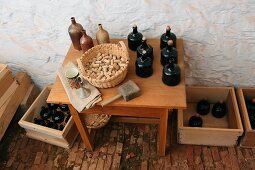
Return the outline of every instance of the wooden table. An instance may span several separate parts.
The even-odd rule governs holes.
[[[159,39],[150,39],[146,41],[154,48],[153,76],[146,78],[141,78],[135,75],[135,65],[136,53],[130,50],[129,49],[130,59],[129,69],[125,81],[132,80],[141,88],[142,95],[126,103],[122,98],[102,108],[99,104],[92,108],[81,113],[77,112],[70,103],[67,94],[66,94],[59,77],[57,77],[52,89],[47,100],[48,103],[53,103],[68,104],[72,115],[84,143],[88,150],[93,150],[93,145],[87,128],[84,124],[83,117],[84,114],[88,114],[105,113],[112,115],[119,116],[114,118],[123,122],[138,123],[159,123],[159,147],[158,151],[159,155],[165,155],[166,138],[168,119],[168,113],[169,109],[186,109],[186,103],[185,82],[184,73],[183,48],[183,40],[177,40],[178,54],[178,62],[181,69],[181,81],[179,85],[173,87],[167,86],[162,82],[162,67],[160,63],[160,56]],[[67,63],[69,61],[76,63],[76,59],[81,56],[81,51],[77,51],[71,46],[67,54],[63,64]],[[99,89],[102,94],[103,101],[108,99],[117,94],[117,87],[104,89]],[[111,43],[116,43],[121,40],[127,45],[127,41],[122,39],[115,39]]]

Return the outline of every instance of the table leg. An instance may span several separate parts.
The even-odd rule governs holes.
[[[167,110],[164,112],[160,113],[160,117],[159,132],[159,149],[158,154],[161,156],[165,156],[166,142],[167,133],[168,117],[168,110]]]
[[[75,123],[82,139],[84,143],[86,148],[91,151],[93,150],[93,145],[91,140],[90,135],[86,126],[84,126],[80,118],[79,114],[74,107],[70,104],[71,105],[68,105],[72,116]]]

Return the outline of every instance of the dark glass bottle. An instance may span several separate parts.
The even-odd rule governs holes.
[[[39,125],[44,126],[46,125],[44,120],[40,119],[34,118],[34,123]]]
[[[58,104],[50,103],[46,104],[49,106],[47,107],[51,110],[56,109],[60,106]]]
[[[51,117],[51,111],[47,108],[43,106],[41,108],[40,115],[43,120],[45,120]]]
[[[141,45],[143,36],[139,31],[138,33],[137,26],[135,25],[133,26],[133,30],[128,36],[128,46],[131,50],[136,51],[138,46]]]
[[[143,77],[144,78],[148,77],[152,75],[153,71],[152,65],[153,63],[151,59],[148,55],[146,51],[144,50],[143,49],[142,56],[137,58],[136,61],[135,66],[136,64],[136,73],[139,77]]]
[[[142,39],[142,43],[139,47],[138,45],[137,52],[137,58],[141,57],[143,55],[143,51],[146,51],[147,56],[151,58],[152,62],[153,60],[153,50],[152,45],[151,47],[148,43],[147,45],[147,41],[145,37],[143,37]]]
[[[176,47],[176,36],[175,34],[171,32],[171,30],[170,26],[167,26],[166,29],[166,33],[162,34],[160,40],[160,48],[162,49],[167,46],[168,39],[169,40],[173,40],[173,47],[177,48]]]
[[[207,115],[210,111],[210,104],[207,100],[203,99],[204,100],[200,100],[197,104],[196,110],[198,114],[203,115]]]
[[[212,115],[217,118],[221,118],[225,116],[227,112],[227,107],[225,102],[221,101],[218,102],[213,105],[212,111]]]
[[[175,64],[177,64],[178,60],[178,53],[176,48],[174,47],[173,46],[173,42],[174,41],[170,40],[169,39],[167,47],[166,47],[161,50],[161,64],[164,66],[169,63],[169,59],[171,58],[173,59]]]
[[[58,130],[62,131],[64,129],[64,125],[60,124],[58,128]]]
[[[69,26],[68,30],[73,46],[76,50],[81,50],[80,41],[81,36],[82,38],[82,32],[81,32],[83,29],[82,25],[76,22],[74,17],[71,17],[71,22],[73,23]]]
[[[67,104],[63,104],[58,107],[62,110],[60,111],[68,111],[69,109]]]
[[[162,78],[163,83],[169,86],[174,86],[179,84],[181,79],[181,72],[180,67],[176,64],[174,64],[173,59],[170,58],[169,63],[170,64],[165,65],[163,69]]]
[[[203,122],[202,118],[198,115],[193,115],[195,116],[190,117],[189,122],[189,126],[192,127],[202,127],[203,123]]]
[[[55,112],[52,116],[52,120],[56,123],[60,123],[63,122],[65,116],[64,116],[63,112],[59,111]]]

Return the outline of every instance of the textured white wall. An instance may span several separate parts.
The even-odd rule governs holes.
[[[70,0],[66,1],[56,0],[17,0],[13,1],[7,0],[0,0],[0,63],[8,63],[14,71],[23,70],[27,71],[32,77],[35,83],[41,87],[46,84],[54,81],[57,69],[61,64],[70,44],[70,40],[67,31],[70,21],[70,17],[74,16],[79,23],[81,23],[91,36],[94,38],[98,23],[102,23],[109,33],[111,37],[126,37],[135,22],[138,26],[140,31],[147,37],[159,37],[164,31],[166,25],[170,24],[177,36],[183,38],[185,43],[185,60],[187,65],[186,74],[186,80],[188,84],[231,85],[236,85],[255,86],[255,0],[216,0],[212,1],[198,0],[161,0],[160,2],[155,0],[110,0]]]

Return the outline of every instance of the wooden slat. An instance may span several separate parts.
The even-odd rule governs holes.
[[[8,66],[5,64],[0,64],[0,81],[9,71],[10,73]]]
[[[17,82],[15,79],[12,83],[0,99],[0,107],[1,107],[3,106],[6,101],[7,103],[7,101],[15,92],[19,86],[18,82]]]
[[[83,123],[84,122],[81,122],[80,116],[79,114],[72,105],[68,105],[69,107],[69,109],[74,120],[77,128],[80,133],[82,139],[87,149],[91,151],[93,150],[93,144],[92,139],[87,128]]]
[[[95,106],[91,109],[86,110],[83,114],[104,114],[122,116],[140,117],[155,118],[160,118],[160,113],[165,111],[167,109],[163,109],[159,108],[158,109],[154,108],[145,108],[127,107],[117,107],[111,106],[103,107],[99,106]]]
[[[160,118],[159,133],[159,143],[160,141],[159,145],[158,154],[161,156],[165,156],[166,142],[167,133],[168,119],[168,110],[165,110],[167,111],[161,113]]]
[[[28,90],[25,96],[20,105],[20,108],[24,110],[25,111],[30,107],[39,94],[40,93],[37,87],[33,84],[32,83]]]
[[[245,131],[243,136],[241,137],[240,142],[240,146],[243,147],[250,147],[255,148],[255,130],[253,129],[252,129],[249,118],[248,113],[246,106],[245,99],[250,99],[255,97],[255,88],[243,88],[239,87],[237,90],[237,96],[240,112],[242,119],[243,126]]]
[[[115,122],[130,123],[135,123],[150,124],[158,124],[160,123],[160,119],[152,118],[142,118],[132,117],[118,116],[115,116],[111,117],[110,121]]]
[[[0,109],[0,140],[1,140],[6,130],[16,111],[23,98],[31,83],[31,80],[29,76],[25,73],[18,73],[16,76],[19,86],[15,91],[13,95],[11,96],[10,97]]]
[[[10,71],[8,69],[8,73],[7,71],[0,80],[0,88],[1,86],[0,91],[0,101],[1,99],[1,98],[7,90],[11,85],[13,83],[14,79]]]

